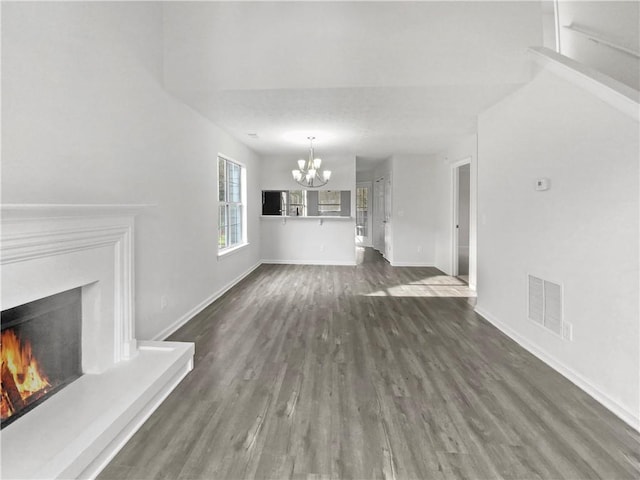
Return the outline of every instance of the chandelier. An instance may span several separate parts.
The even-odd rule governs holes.
[[[331,176],[331,171],[329,170],[320,171],[322,160],[319,158],[314,158],[313,141],[316,138],[311,136],[307,137],[310,143],[309,150],[308,160],[301,159],[297,162],[299,168],[292,170],[292,174],[295,181],[299,184],[305,187],[319,187],[327,184]]]

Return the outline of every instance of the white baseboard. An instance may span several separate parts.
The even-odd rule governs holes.
[[[343,261],[321,260],[263,260],[262,263],[267,264],[279,264],[302,265],[322,265],[345,266],[355,266],[357,262],[353,261]]]
[[[393,261],[395,262],[390,262],[391,266],[398,267],[434,267],[434,263],[416,262],[397,262]]]
[[[637,412],[631,411],[594,385],[580,374],[575,371],[544,351],[539,347],[528,340],[508,326],[480,307],[476,307],[475,312],[477,313],[525,349],[572,382],[634,429],[640,432],[640,417]]]
[[[172,334],[212,303],[260,266],[264,262],[258,262],[253,266],[230,282],[195,306],[170,325],[154,336],[152,340],[164,340]]]

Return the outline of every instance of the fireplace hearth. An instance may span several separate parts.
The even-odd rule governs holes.
[[[77,288],[2,311],[1,316],[2,328],[0,346],[1,355],[0,410],[1,415],[0,426],[4,428],[78,378],[82,375],[81,339],[82,319],[81,289]]]

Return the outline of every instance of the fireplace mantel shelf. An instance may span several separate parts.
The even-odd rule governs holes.
[[[168,342],[139,342],[139,355],[123,364],[119,364],[99,375],[86,374],[12,424],[2,430],[2,477],[14,479],[53,478],[92,478],[109,462],[112,457],[192,368],[194,347],[192,343]],[[30,461],[25,462],[23,456],[25,451],[29,452]]]

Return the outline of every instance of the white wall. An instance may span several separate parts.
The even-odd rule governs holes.
[[[295,218],[282,219],[277,217],[261,218],[260,222],[261,236],[261,256],[264,261],[270,263],[335,264],[355,265],[355,195],[356,177],[354,156],[321,156],[323,163],[322,167],[332,171],[331,181],[321,190],[351,190],[351,218],[329,219]],[[291,170],[295,168],[297,158],[285,156],[266,156],[261,159],[262,165],[259,190],[296,190],[301,188],[292,178]],[[261,207],[261,199],[257,198],[257,206]],[[320,148],[319,144],[316,148],[318,154]]]
[[[392,236],[391,263],[395,266],[433,266],[435,262],[435,217],[438,206],[435,201],[435,158],[427,156],[398,156],[393,157],[391,161],[392,175],[392,204],[391,227],[393,232]]]
[[[556,51],[556,28],[555,5],[554,0],[541,0],[542,20],[542,39],[543,37],[542,46],[543,46],[552,50]]]
[[[576,27],[592,33],[598,37],[634,51],[640,54],[640,3],[636,1],[569,1],[559,0],[558,5],[558,15],[560,26],[560,53],[602,72],[640,91],[640,59],[601,43],[594,42],[580,34],[563,27],[572,24]]]
[[[15,3],[2,4],[2,154],[2,203],[156,204],[137,217],[135,251],[136,330],[139,339],[149,339],[169,330],[175,322],[186,319],[196,308],[259,262],[258,176],[259,164],[255,155],[214,125],[163,91],[163,67],[162,6],[157,3]],[[250,246],[228,258],[217,259],[216,157],[219,152],[246,164],[248,172]],[[160,309],[160,296],[167,295],[167,309]]]
[[[374,169],[370,169],[372,170],[364,171],[357,171],[356,174],[356,179],[357,183],[369,182],[373,182],[375,180],[374,175]]]
[[[540,73],[528,85],[479,116],[478,136],[478,311],[632,424],[639,425],[640,393],[638,367],[640,359],[639,280],[639,126],[637,121],[569,82],[545,70]],[[564,285],[564,319],[573,325],[573,342],[566,341],[527,319],[527,276],[529,272]],[[537,177],[550,177],[551,189],[542,193],[533,189]]]
[[[436,178],[435,184],[436,196],[435,202],[438,206],[435,219],[435,266],[447,274],[452,274],[453,268],[453,230],[454,226],[453,219],[453,167],[461,162],[469,160],[470,164],[470,218],[469,241],[469,286],[476,289],[477,266],[477,176],[478,172],[477,165],[477,135],[472,134],[452,146],[436,158],[434,174]]]

